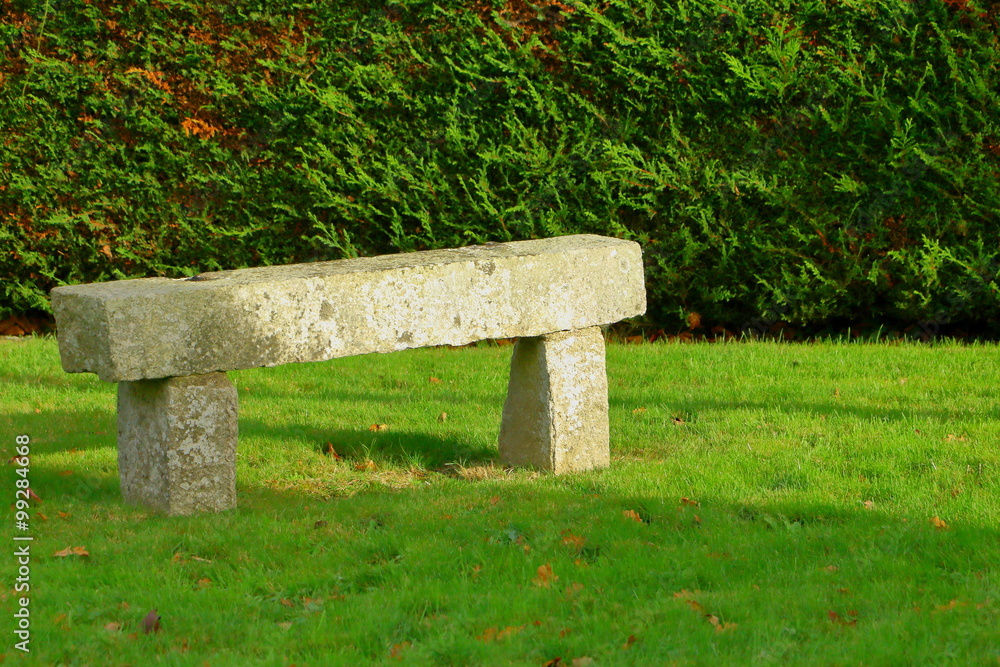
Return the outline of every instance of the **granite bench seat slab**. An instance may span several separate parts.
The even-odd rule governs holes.
[[[149,278],[60,287],[52,291],[62,365],[67,372],[94,372],[104,381],[130,381],[210,373],[438,345],[461,345],[484,339],[525,337],[608,324],[645,312],[645,292],[640,248],[635,242],[590,235],[576,235],[537,240],[335,261],[212,272],[186,279]]]

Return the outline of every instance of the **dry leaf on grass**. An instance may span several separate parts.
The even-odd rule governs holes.
[[[508,626],[500,630],[492,627],[486,629],[483,634],[478,637],[479,640],[487,643],[489,642],[502,640],[523,630],[525,626]]]
[[[374,471],[377,469],[377,465],[370,459],[366,459],[366,460],[355,465],[353,469],[360,471]]]
[[[844,619],[841,615],[834,611],[830,610],[828,613],[828,619],[833,623],[844,626],[857,626],[857,619],[853,618],[850,620]],[[846,613],[850,616],[857,616],[857,611],[853,610],[850,610]]]
[[[930,519],[930,523],[938,530],[945,530],[948,528],[948,524],[937,516],[935,516]]]
[[[121,628],[121,624],[117,622],[111,622],[105,625],[104,624],[104,629],[109,632],[118,632]]]
[[[940,605],[936,606],[934,612],[945,612],[950,611],[958,607],[966,606],[966,602],[961,602],[957,599],[952,599],[950,602],[944,605]]]
[[[90,555],[88,551],[82,546],[77,546],[73,547],[68,547],[62,550],[55,552],[52,556],[59,557],[67,557],[71,555],[86,557]]]
[[[389,657],[396,660],[401,661],[403,660],[403,653],[413,644],[409,641],[404,641],[404,642],[392,645]]]
[[[550,563],[537,567],[536,576],[532,581],[535,586],[540,587],[548,588],[559,578],[554,573]]]
[[[716,633],[720,633],[731,630],[737,627],[737,623],[723,623],[714,615],[707,615],[706,617],[715,629]]]
[[[142,622],[143,631],[147,634],[158,632],[160,629],[160,621],[161,617],[157,614],[157,610],[153,609],[145,616]]]
[[[644,407],[639,407],[632,410],[632,414],[637,415],[642,414],[647,412],[647,409]]]
[[[380,432],[389,430],[388,424],[382,424],[372,423],[368,430],[372,432]]]
[[[625,518],[641,523],[644,523],[639,513],[632,509],[628,509],[623,511],[622,513]]]
[[[577,551],[581,551],[584,547],[586,541],[584,537],[574,534],[567,530],[563,532],[562,544],[568,546]]]

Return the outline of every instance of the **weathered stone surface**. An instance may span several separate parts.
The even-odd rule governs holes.
[[[173,515],[230,509],[236,506],[235,479],[235,453],[237,441],[237,391],[223,372],[204,375],[118,383],[118,450],[122,495],[127,502],[139,504]]]
[[[62,287],[52,291],[63,368],[68,372],[95,372],[105,381],[128,381],[192,375],[434,345],[458,345],[489,338],[528,337],[612,323],[645,312],[645,291],[640,247],[632,242],[590,234],[519,242],[328,262],[216,272],[181,280],[154,278]]]
[[[586,329],[520,339],[514,347],[507,397],[503,411],[499,442],[500,455],[504,462],[516,466],[529,465],[558,474],[607,467],[609,463],[609,432],[605,344],[599,326]]]

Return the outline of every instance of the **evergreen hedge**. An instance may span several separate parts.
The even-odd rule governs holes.
[[[0,23],[0,277],[0,314],[49,309],[47,293],[55,285],[151,275],[182,276],[208,270],[336,258],[585,232],[636,239],[645,247],[651,318],[670,326],[696,311],[704,321],[732,324],[780,319],[807,324],[856,317],[994,322],[1000,303],[1000,3],[983,0],[565,0],[384,1],[242,0],[214,4],[175,0],[4,0]]]

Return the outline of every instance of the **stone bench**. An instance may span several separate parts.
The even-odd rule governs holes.
[[[96,373],[102,380],[118,383],[118,452],[123,499],[174,515],[225,510],[235,506],[235,452],[237,440],[237,391],[224,372],[427,346],[462,345],[484,339],[517,338],[498,442],[504,463],[531,466],[558,473],[604,467],[609,463],[607,386],[603,337],[599,327],[645,312],[645,289],[640,247],[633,242],[589,234],[527,241],[305,264],[213,272],[183,279],[151,278],[59,287],[51,292],[64,371]]]

